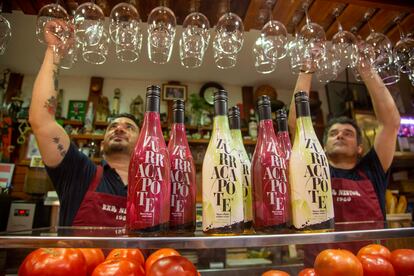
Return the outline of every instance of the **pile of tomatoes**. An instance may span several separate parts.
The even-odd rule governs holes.
[[[146,260],[140,249],[114,249],[105,257],[102,249],[90,248],[41,248],[32,252],[25,258],[18,271],[18,276],[46,276],[50,275],[59,276],[90,276],[160,276],[165,275],[188,276],[195,276],[199,275],[194,265],[187,259],[179,254],[176,250],[169,248],[160,249],[151,254]]]
[[[297,276],[405,276],[414,275],[414,249],[397,249],[391,252],[384,246],[377,244],[371,244],[361,248],[358,252],[356,256],[348,250],[336,249],[327,249],[319,253],[315,260],[314,268],[305,268]],[[289,274],[283,271],[271,270],[262,274],[262,276],[289,276]]]

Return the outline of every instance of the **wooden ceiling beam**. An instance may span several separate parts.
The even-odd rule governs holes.
[[[400,25],[405,34],[411,33],[414,32],[414,14],[411,14],[404,19],[403,19]],[[397,25],[396,25],[389,31],[386,34],[393,43],[395,44],[400,38],[399,30]]]
[[[310,18],[312,22],[316,22],[323,27],[325,31],[329,29],[330,26],[334,23],[335,19],[333,13],[335,9],[340,9],[338,10],[343,11],[346,5],[346,4],[335,2],[329,2],[317,0],[312,4],[308,13]],[[306,18],[304,17],[299,24],[299,29],[305,24]]]
[[[393,10],[388,10],[380,9],[369,21],[370,24],[366,24],[358,31],[358,35],[365,39],[370,33],[370,29],[369,25],[376,31],[382,33],[387,30],[388,27],[389,29],[390,24],[392,24],[394,19],[401,14],[401,12]]]
[[[389,9],[393,10],[409,12],[414,12],[414,1],[410,0],[336,0],[334,1],[350,4],[371,8]],[[330,0],[321,0],[326,2],[330,2]]]
[[[273,19],[277,20],[281,22],[286,26],[288,25],[296,11],[297,10],[302,8],[303,2],[300,0],[277,0],[277,1],[273,9]]]
[[[264,0],[251,0],[248,7],[245,18],[244,19],[244,27],[247,32],[251,29],[256,29],[260,30],[262,28],[263,24],[264,23],[260,22],[259,16],[263,5]]]
[[[357,25],[362,19],[363,21],[364,15],[368,9],[364,7],[353,5],[348,5],[338,18],[338,20],[341,24],[344,30],[345,30],[349,31],[352,27]],[[331,40],[334,34],[337,33],[338,29],[338,24],[334,23],[336,24],[332,24],[326,32],[326,36],[328,40]]]

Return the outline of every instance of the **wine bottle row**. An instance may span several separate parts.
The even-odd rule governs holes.
[[[262,96],[258,99],[257,108],[259,119],[257,144],[251,161],[244,148],[240,125],[240,110],[236,106],[228,109],[228,98],[226,90],[218,90],[214,96],[214,117],[212,135],[202,164],[202,225],[204,233],[214,235],[232,235],[256,231],[270,233],[282,231],[291,228],[304,231],[325,231],[334,228],[333,205],[328,162],[324,152],[314,132],[310,115],[308,95],[304,92],[295,93],[296,119],[296,133],[292,149],[287,128],[286,110],[277,110],[277,134],[275,133],[271,116],[271,104],[268,96]],[[131,159],[128,178],[127,227],[131,232],[143,233],[154,232],[193,232],[195,228],[195,210],[196,196],[195,167],[186,136],[184,121],[184,102],[180,100],[174,101],[173,112],[173,122],[170,140],[167,147],[163,138],[160,121],[159,107],[160,103],[160,87],[151,85],[147,90],[145,115],[141,131]]]

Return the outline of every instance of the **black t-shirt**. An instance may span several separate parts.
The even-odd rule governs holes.
[[[382,212],[385,218],[385,193],[388,181],[389,171],[385,172],[384,171],[381,164],[376,152],[373,147],[365,156],[364,155],[354,168],[349,170],[336,168],[330,166],[330,170],[331,178],[342,178],[354,180],[361,180],[362,178],[358,172],[358,170],[362,171],[371,181],[374,187]]]
[[[60,204],[60,211],[59,224],[62,226],[71,226],[90,184],[96,174],[97,166],[72,143],[71,143],[67,153],[60,164],[56,168],[46,167],[48,174],[51,179],[59,198]],[[123,184],[122,180],[116,171],[104,161],[102,162],[103,170],[103,174],[100,182],[96,190],[98,192],[127,197],[127,186]]]

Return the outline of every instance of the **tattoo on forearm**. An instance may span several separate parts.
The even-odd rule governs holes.
[[[55,96],[51,96],[45,103],[44,106],[48,111],[50,114],[55,115],[57,106],[57,98]]]
[[[54,90],[57,91],[58,91],[58,83],[59,69],[57,65],[56,67],[53,71],[53,76],[54,86]]]
[[[63,146],[60,142],[60,138],[59,137],[56,137],[52,138],[53,142],[57,145],[57,148],[61,156],[64,157],[66,153],[66,151],[65,151]]]

